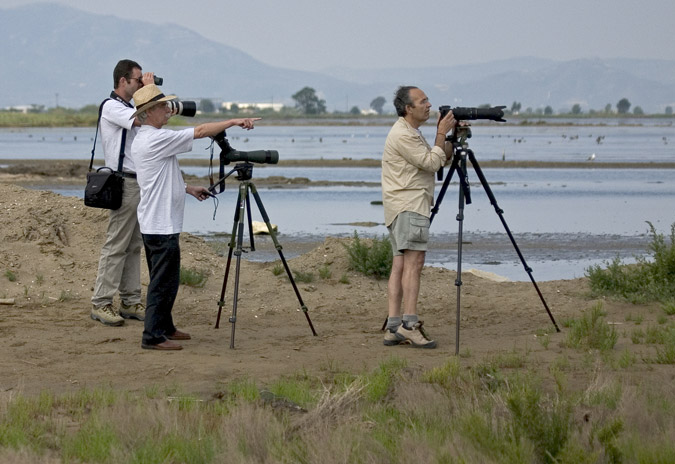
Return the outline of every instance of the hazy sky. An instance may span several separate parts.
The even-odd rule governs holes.
[[[156,23],[175,23],[195,31],[210,39],[236,48],[267,64],[295,69],[313,71],[332,66],[368,68],[425,66],[476,63],[519,56],[532,56],[562,60],[591,57],[610,58],[618,57],[675,59],[675,0],[505,0],[419,0],[415,1],[389,0],[238,0],[118,0],[108,1],[86,0],[58,0],[54,2],[91,12]],[[0,0],[0,8],[13,7],[37,2],[28,0]]]

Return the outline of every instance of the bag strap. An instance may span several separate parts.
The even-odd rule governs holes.
[[[111,98],[107,98],[100,104],[98,112],[98,116],[95,136],[91,153],[91,159],[89,167],[89,171],[90,173],[93,167],[93,162],[95,154],[95,150],[98,132],[102,115],[102,111],[104,104]]]
[[[89,173],[92,170],[98,131],[99,131],[100,121],[101,120],[103,107],[106,102],[112,99],[114,99],[124,104],[125,106],[133,108],[133,106],[128,102],[124,100],[113,91],[110,95],[110,97],[105,99],[101,104],[99,108],[98,115],[96,130],[93,146],[91,154],[91,159],[89,167]],[[118,171],[122,173],[123,167],[123,162],[125,154],[124,151],[126,141],[127,129],[123,129],[119,156],[118,160]]]

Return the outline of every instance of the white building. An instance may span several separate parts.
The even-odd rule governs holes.
[[[284,105],[281,103],[256,103],[234,102],[221,102],[221,108],[230,111],[233,105],[235,105],[241,110],[247,111],[262,110],[271,109],[277,112],[281,111]]]

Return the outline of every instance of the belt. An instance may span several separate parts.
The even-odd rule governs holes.
[[[122,177],[129,178],[137,179],[137,174],[135,173],[125,172],[121,172]]]

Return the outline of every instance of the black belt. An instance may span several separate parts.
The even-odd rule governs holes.
[[[136,173],[122,172],[121,175],[126,178],[131,178],[135,179],[137,178],[137,174]]]

